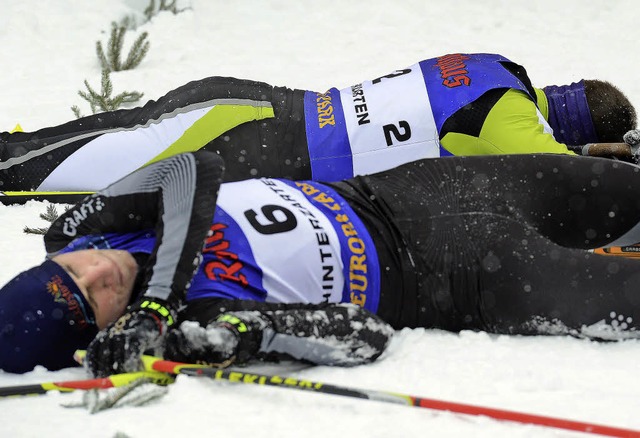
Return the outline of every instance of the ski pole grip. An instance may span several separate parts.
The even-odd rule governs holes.
[[[625,143],[591,143],[583,146],[581,152],[583,156],[606,157],[614,156],[614,157],[628,160],[634,158],[634,155],[631,147]]]

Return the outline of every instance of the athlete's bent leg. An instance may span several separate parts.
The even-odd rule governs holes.
[[[522,155],[432,159],[408,164],[390,171],[353,179],[343,183],[357,188],[369,197],[388,219],[390,233],[398,229],[413,264],[404,263],[403,271],[415,270],[418,275],[414,289],[395,292],[405,302],[407,296],[417,292],[417,306],[398,305],[399,318],[393,325],[412,325],[433,326],[451,330],[474,329],[508,332],[525,332],[523,324],[535,316],[547,319],[557,318],[568,327],[594,324],[613,312],[617,315],[625,309],[633,313],[632,320],[637,321],[640,304],[627,294],[637,285],[634,261],[614,261],[582,250],[621,241],[640,241],[637,230],[640,219],[640,170],[634,166],[607,160],[578,157]],[[572,310],[570,303],[581,297],[573,289],[576,280],[584,291],[582,297],[595,305],[574,308],[576,313],[553,314],[551,305],[540,298],[551,291]],[[529,302],[515,291],[533,289],[539,294]],[[607,297],[601,289],[607,285],[612,292]],[[382,291],[382,299],[391,295],[393,291]]]
[[[184,85],[155,101],[151,101],[139,108],[102,113],[69,122],[59,126],[28,133],[3,133],[0,151],[0,191],[95,191],[153,160],[189,150],[197,150],[215,141],[215,148],[228,163],[227,175],[230,181],[268,174],[284,177],[286,172],[278,166],[288,160],[291,176],[299,176],[292,170],[303,171],[308,162],[304,130],[304,120],[297,124],[288,122],[298,113],[296,99],[302,100],[302,91],[279,89],[276,93],[273,87],[264,83],[231,78],[211,77]],[[232,129],[244,123],[253,123],[255,135],[237,135]],[[299,149],[284,150],[282,156],[277,151],[278,141],[287,139]],[[281,112],[285,120],[274,120]],[[239,142],[242,147],[234,147]]]
[[[478,295],[469,295],[465,290],[453,290],[454,303],[464,296],[465,306],[478,328],[492,332],[512,334],[565,334],[600,339],[640,338],[640,261],[623,258],[613,258],[557,245],[525,225],[500,217],[484,216],[467,221],[468,234],[476,257],[473,262]]]

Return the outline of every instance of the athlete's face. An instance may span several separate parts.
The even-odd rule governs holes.
[[[130,299],[138,269],[137,263],[131,254],[126,251],[114,250],[82,250],[59,255],[51,259],[61,266],[68,272],[92,307],[98,328],[102,329],[122,315]]]

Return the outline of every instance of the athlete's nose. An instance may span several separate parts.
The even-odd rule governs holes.
[[[113,265],[106,260],[99,257],[97,257],[88,265],[83,273],[83,279],[87,287],[91,287],[95,288],[98,287],[111,286],[113,283]]]

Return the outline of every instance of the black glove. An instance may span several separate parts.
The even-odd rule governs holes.
[[[168,305],[162,302],[143,299],[138,304],[131,306],[125,314],[98,334],[87,348],[86,359],[86,366],[95,377],[104,377],[114,374],[137,371],[142,369],[141,356],[145,351],[159,347],[162,343],[162,338],[176,319],[176,312]]]
[[[179,328],[169,331],[165,341],[163,358],[180,362],[204,364],[221,368],[227,367],[234,363],[242,364],[256,357],[262,340],[263,330],[270,325],[267,318],[259,312],[253,311],[227,312],[219,316],[204,328],[194,321],[184,321]]]
[[[623,137],[623,141],[629,145],[632,146],[638,145],[640,142],[640,130],[635,129],[637,130],[631,130],[625,133]]]
[[[633,161],[636,165],[640,163],[640,130],[636,129],[637,130],[631,130],[626,132],[623,137],[623,141],[630,146]]]

